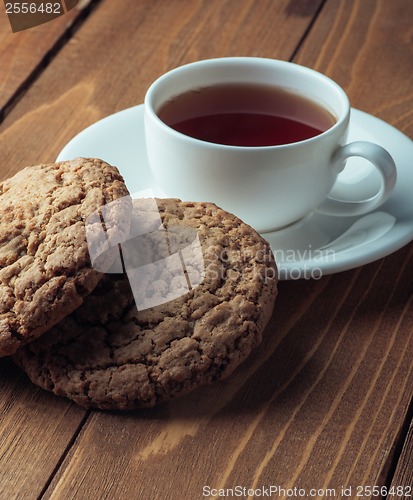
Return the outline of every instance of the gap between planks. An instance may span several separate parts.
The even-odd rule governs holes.
[[[289,57],[289,62],[294,62],[299,52],[305,41],[312,29],[321,12],[326,4],[328,0],[323,0],[320,4],[308,26],[298,43],[290,58]]]
[[[90,416],[92,411],[88,409],[85,414],[81,420],[72,437],[68,443],[59,459],[46,482],[36,500],[41,500],[44,496],[46,492],[65,459],[73,446]]]
[[[79,13],[71,25],[67,27],[65,31],[59,36],[53,45],[43,56],[38,63],[30,73],[17,88],[0,110],[0,125],[21,99],[30,87],[42,74],[66,44],[73,36],[102,1],[103,0],[91,0]]]

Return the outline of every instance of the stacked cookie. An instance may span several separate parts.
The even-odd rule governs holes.
[[[175,200],[130,200],[126,187],[117,169],[98,159],[77,159],[73,161],[27,168],[0,185],[0,356],[11,355],[36,385],[73,400],[81,406],[108,409],[129,409],[149,407],[230,375],[261,341],[262,332],[271,314],[276,294],[277,274],[273,257],[266,241],[239,219],[210,203],[192,203]]]

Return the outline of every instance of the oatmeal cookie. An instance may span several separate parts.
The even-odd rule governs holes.
[[[24,168],[13,177],[0,183],[0,356],[10,355],[20,347],[36,338],[77,308],[95,287],[103,274],[92,268],[86,238],[85,220],[103,206],[118,199],[128,199],[128,192],[122,178],[117,169],[99,159],[79,159]],[[127,202],[113,207],[113,220],[125,221],[128,215]],[[106,228],[108,232],[118,231],[120,226],[109,221]],[[92,230],[97,224],[91,224]]]
[[[123,248],[123,257],[127,274],[105,276],[80,307],[39,339],[18,351],[14,358],[35,384],[60,396],[66,396],[81,406],[125,410],[152,406],[229,376],[261,341],[263,331],[270,317],[276,296],[277,270],[269,244],[250,227],[234,216],[210,203],[193,203],[168,199],[156,201],[160,216],[153,210],[155,200],[147,200],[135,201],[129,244]]]

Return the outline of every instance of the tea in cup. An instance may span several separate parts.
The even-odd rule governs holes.
[[[344,90],[328,77],[311,69],[292,63],[271,59],[248,57],[232,57],[199,61],[176,68],[157,79],[150,87],[145,97],[145,136],[148,158],[158,195],[179,198],[190,201],[210,201],[235,214],[261,232],[277,230],[296,222],[315,210],[335,216],[356,216],[372,211],[386,201],[396,182],[396,167],[389,153],[377,144],[361,141],[346,144],[350,114],[350,104]],[[371,199],[355,201],[338,200],[328,196],[347,160],[351,156],[359,156],[367,159],[374,165],[381,177],[381,188]]]

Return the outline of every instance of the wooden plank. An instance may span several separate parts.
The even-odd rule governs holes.
[[[382,0],[343,0],[338,2],[328,2],[321,16],[299,51],[294,61],[309,66],[328,75],[340,84],[349,96],[352,106],[375,115],[392,124],[413,138],[413,105],[411,21],[413,13],[413,3],[400,0],[389,2]]]
[[[390,493],[387,498],[389,500],[413,497],[413,421],[412,419],[410,426],[398,464],[392,481],[389,489]]]
[[[305,40],[296,57],[295,62],[307,65],[328,75],[341,84],[347,93],[353,106],[375,115],[394,125],[409,136],[413,138],[413,90],[412,86],[413,62],[411,56],[412,47],[410,18],[413,13],[413,5],[401,1],[391,2],[370,0],[360,1],[345,0],[341,2],[328,3],[313,30]],[[413,471],[411,460],[412,443],[408,437],[392,485],[412,483],[411,473],[406,475],[405,470]],[[387,463],[383,464],[383,479],[390,466],[391,459],[398,459],[390,454]],[[405,398],[401,410],[407,410],[409,398]],[[396,434],[392,449],[397,450],[399,445]],[[412,397],[413,392],[411,388],[408,394]],[[374,21],[376,28],[370,29]],[[401,480],[399,471],[403,471]]]
[[[10,104],[13,98],[23,87],[27,80],[46,63],[46,57],[55,46],[58,41],[70,28],[79,17],[88,1],[78,5],[64,15],[46,24],[29,29],[21,32],[13,33],[6,13],[4,3],[0,1],[0,118]]]
[[[0,362],[0,477],[0,498],[17,498],[34,499],[38,497],[84,417],[85,411],[61,399],[55,398],[51,395],[29,385],[26,375],[8,359],[2,358]]]

